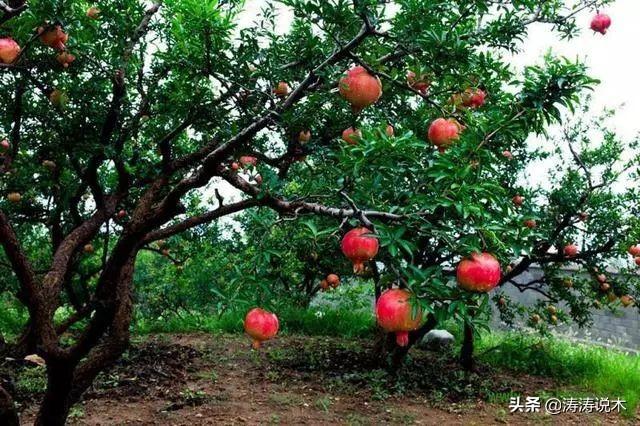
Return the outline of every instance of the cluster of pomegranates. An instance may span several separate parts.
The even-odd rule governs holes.
[[[640,266],[640,244],[635,244],[637,245],[633,245],[628,248],[628,252],[634,259],[634,263],[635,261],[636,265]]]
[[[340,283],[340,279],[338,275],[331,273],[333,274],[329,274],[320,282],[320,287],[323,291],[327,291],[332,288],[334,289],[338,287]]]

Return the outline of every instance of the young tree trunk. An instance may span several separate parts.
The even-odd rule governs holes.
[[[72,388],[73,373],[76,366],[71,366],[64,362],[47,363],[47,389],[43,398],[35,424],[38,426],[64,426],[72,403],[69,398]]]
[[[392,354],[391,365],[393,371],[398,371],[412,346],[421,341],[427,333],[436,327],[437,321],[434,315],[429,314],[425,323],[418,329],[409,333],[409,342],[407,346],[402,347],[396,346]]]
[[[461,349],[460,356],[460,360],[461,364],[465,371],[473,371],[475,366],[474,363],[473,353],[474,349],[474,335],[472,326],[469,322],[465,321],[464,326],[463,343]]]

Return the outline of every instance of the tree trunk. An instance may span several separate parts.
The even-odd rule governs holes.
[[[69,398],[72,388],[73,373],[75,366],[71,366],[66,362],[50,362],[47,365],[47,389],[40,407],[37,418],[35,422],[35,426],[64,426],[72,403]]]
[[[474,346],[474,336],[473,329],[469,321],[465,321],[464,326],[463,344],[462,345],[460,355],[460,360],[461,364],[465,371],[473,371],[474,367],[474,360],[473,356]]]
[[[19,426],[19,420],[15,406],[12,398],[10,394],[0,385],[0,424],[7,426]]]
[[[393,371],[399,370],[406,356],[413,345],[421,341],[426,334],[437,326],[437,320],[433,314],[429,314],[425,323],[418,329],[409,333],[409,342],[407,346],[402,347],[396,346],[392,354],[391,363],[391,367]]]

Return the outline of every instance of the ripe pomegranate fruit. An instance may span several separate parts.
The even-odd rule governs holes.
[[[508,160],[512,160],[513,158],[513,156],[511,152],[507,150],[504,150],[502,153],[503,157],[507,158]]]
[[[63,30],[60,25],[56,25],[47,29],[41,28],[39,32],[40,32],[40,39],[42,43],[48,46],[57,50],[64,51],[66,48],[65,44],[67,43],[69,37]]]
[[[341,248],[344,255],[353,262],[353,272],[357,274],[364,271],[364,262],[371,260],[377,255],[379,247],[378,239],[372,235],[370,230],[364,227],[358,227],[360,228],[355,228],[346,233],[341,242]]]
[[[71,63],[75,61],[76,57],[74,55],[65,51],[57,55],[57,60],[64,68],[68,68]]]
[[[524,201],[524,197],[520,195],[515,195],[512,199],[513,204],[518,207],[522,206]]]
[[[606,282],[607,279],[606,275],[602,274],[599,274],[596,278],[598,282],[602,283]]]
[[[640,256],[640,245],[634,245],[629,247],[628,252],[630,254],[633,256]]]
[[[605,35],[612,22],[610,17],[606,14],[598,12],[592,19],[590,26],[594,32],[598,32]]]
[[[90,244],[86,244],[83,249],[85,253],[90,254],[94,252],[94,247],[93,245],[89,243]]]
[[[420,326],[422,318],[422,312],[420,308],[415,310],[411,303],[412,294],[406,289],[393,288],[385,291],[377,301],[375,311],[378,325],[387,332],[394,332],[396,336],[396,343],[400,346],[407,346],[409,341],[409,331],[415,330]]]
[[[7,199],[8,201],[16,203],[21,201],[21,194],[17,192],[12,192],[7,195]]]
[[[486,96],[486,92],[478,88],[474,89],[468,88],[463,95],[463,106],[470,108],[478,108],[484,105]]]
[[[276,96],[281,97],[285,97],[289,94],[290,90],[289,86],[286,82],[282,81],[277,84],[277,85],[273,90],[273,92]]]
[[[252,308],[247,314],[244,321],[244,330],[252,339],[252,347],[255,349],[259,349],[262,342],[271,339],[277,334],[279,327],[279,322],[276,315],[260,308]]]
[[[235,162],[232,162],[231,167],[231,169],[235,171],[239,170],[240,166],[239,163]]]
[[[117,214],[117,218],[121,219],[125,217],[126,217],[127,213],[124,209],[120,209]]]
[[[0,149],[5,150],[5,151],[9,149],[10,148],[10,144],[8,140],[6,139],[2,139],[4,140],[0,141]]]
[[[533,229],[537,227],[537,223],[535,220],[531,219],[528,219],[523,222],[524,226],[528,228]]]
[[[16,60],[20,53],[21,49],[17,42],[16,42],[10,37],[0,38],[0,62],[6,64],[12,64]]]
[[[394,127],[392,125],[388,124],[386,127],[385,132],[388,137],[393,137],[395,133]]]
[[[329,274],[328,276],[327,274],[326,280],[328,284],[329,285],[334,288],[336,288],[338,287],[340,283],[340,279],[338,275],[334,274]]]
[[[99,19],[101,11],[100,10],[100,9],[94,6],[91,7],[87,9],[86,15],[91,19]]]
[[[453,143],[453,141],[457,140],[462,129],[461,123],[454,119],[439,118],[432,122],[428,130],[428,138],[433,144],[437,146],[440,152],[442,152]]]
[[[501,277],[501,268],[499,263],[494,256],[488,253],[480,253],[476,252],[471,254],[470,258],[461,260],[457,267],[456,274],[459,287],[468,291],[484,293],[489,292],[499,284]]]
[[[239,163],[240,163],[242,167],[254,166],[254,168],[257,164],[257,158],[253,156],[241,156],[239,159]]]
[[[360,130],[358,129],[354,129],[353,127],[349,127],[342,132],[342,139],[346,142],[352,145],[353,145],[357,144],[362,135]]]
[[[624,295],[620,297],[620,301],[621,303],[624,307],[628,307],[634,304],[634,299],[629,295]]]
[[[320,286],[323,291],[327,291],[330,287],[330,286],[327,280],[325,279],[324,279],[320,282]]]
[[[359,111],[368,106],[376,102],[382,95],[382,85],[380,79],[376,76],[371,75],[363,66],[355,66],[346,72],[346,75],[341,78],[339,82],[339,89],[340,93],[351,105],[354,111]]]
[[[298,136],[298,142],[303,145],[310,141],[311,137],[311,132],[308,130],[304,131],[301,131]]]
[[[578,251],[578,246],[572,243],[567,245],[563,248],[563,252],[566,257],[574,257],[577,255]]]
[[[606,292],[610,290],[610,284],[609,284],[605,282],[600,284],[600,290],[604,292]]]
[[[422,94],[426,94],[426,93],[430,86],[430,82],[427,76],[423,74],[419,77],[416,76],[415,72],[411,71],[408,71],[406,76],[407,80],[407,84],[414,89],[422,93]]]
[[[640,266],[640,257],[635,257],[634,260],[636,264],[636,265]]]

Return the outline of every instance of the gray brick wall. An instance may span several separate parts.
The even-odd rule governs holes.
[[[578,340],[591,342],[633,351],[640,352],[640,314],[635,306],[625,309],[621,308],[614,312],[605,309],[593,311],[593,326],[583,329],[578,328],[575,324],[568,326],[559,326],[555,329],[558,335]],[[518,302],[528,306],[533,304],[542,297],[533,291],[521,292],[512,285],[505,285],[502,289],[509,297]],[[542,276],[542,271],[538,268],[532,267],[515,281],[525,283]],[[494,325],[507,330],[506,324],[500,322],[497,312],[494,314]],[[521,328],[520,324],[515,328]]]

